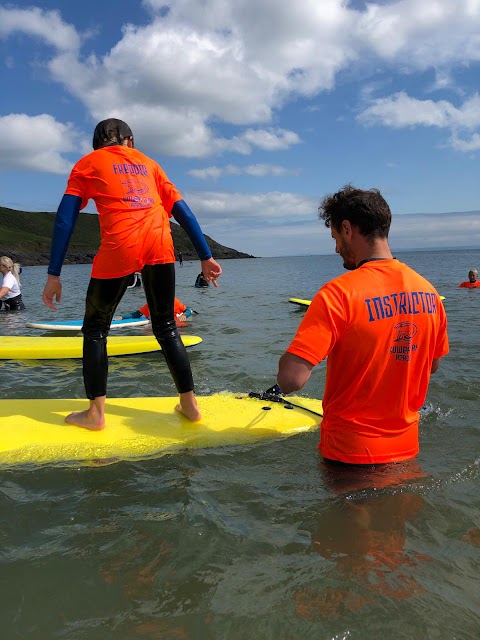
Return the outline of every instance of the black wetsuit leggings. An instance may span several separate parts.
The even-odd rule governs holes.
[[[106,344],[111,322],[116,309],[131,279],[131,274],[120,278],[108,279],[91,278],[87,293],[85,315],[82,330],[84,336],[83,353],[83,374],[86,393],[90,400],[106,395],[108,370],[108,362]],[[172,264],[146,265],[142,270],[142,279],[150,312],[153,332],[160,345],[164,356],[179,394],[194,390],[192,373],[188,356],[177,329],[174,316],[175,268]]]

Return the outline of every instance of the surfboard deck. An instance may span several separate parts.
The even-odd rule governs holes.
[[[202,420],[194,424],[177,412],[178,397],[108,398],[106,409],[106,426],[104,430],[95,432],[67,424],[64,419],[70,412],[87,409],[88,401],[83,399],[23,399],[0,400],[0,466],[27,464],[64,464],[81,463],[87,465],[108,464],[122,460],[143,459],[188,449],[197,449],[249,443],[296,434],[317,429],[321,418],[307,410],[322,413],[322,401],[301,397],[285,398],[307,409],[295,407],[288,409],[281,403],[251,398],[246,394],[221,393],[208,396],[199,396],[198,401],[202,414]]]
[[[68,337],[0,336],[0,359],[28,360],[33,359],[54,359],[81,358],[83,350],[83,336]],[[159,351],[160,347],[154,336],[109,336],[107,340],[107,352],[109,356],[128,355]],[[197,336],[181,335],[182,341],[186,348],[201,343],[203,339]]]
[[[79,319],[77,320],[56,321],[34,322],[29,322],[25,323],[25,327],[43,330],[60,331],[80,331],[83,324],[83,320]],[[110,326],[110,329],[118,329],[144,326],[150,324],[149,320],[145,318],[131,318],[133,319],[113,320]]]
[[[311,302],[311,300],[302,299],[294,298],[290,298],[288,301],[291,303],[306,307],[310,306]]]

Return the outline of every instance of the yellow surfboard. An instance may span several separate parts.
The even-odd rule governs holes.
[[[302,299],[294,298],[290,298],[289,301],[291,303],[296,304],[300,306],[304,306],[306,307],[310,306],[311,302],[311,300]]]
[[[81,358],[83,349],[83,336],[62,337],[0,336],[0,359],[13,359],[17,360],[44,359]],[[154,336],[109,336],[107,340],[107,352],[109,356],[145,353],[160,350],[159,344]],[[202,338],[195,336],[181,336],[183,344],[187,347],[202,343]]]
[[[291,303],[306,307],[310,306],[312,300],[294,298],[290,298],[289,301]],[[442,303],[445,299],[445,296],[441,295],[439,296]]]
[[[89,401],[77,399],[53,400],[44,399],[36,400],[0,400],[0,467],[7,465],[59,463],[64,464],[79,463],[88,465],[107,464],[128,459],[142,459],[187,449],[195,449],[247,443],[300,433],[318,428],[322,412],[322,401],[300,397],[285,398],[283,403],[252,398],[245,394],[221,394],[197,397],[203,419],[193,424],[176,411],[178,397],[107,398],[105,430],[95,432],[67,424],[63,421],[67,414],[87,408]]]

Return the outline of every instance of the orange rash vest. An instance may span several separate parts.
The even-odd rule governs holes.
[[[179,315],[185,311],[187,307],[177,298],[174,298],[174,315],[175,317]],[[138,310],[147,318],[150,318],[150,314],[149,310],[148,303],[144,305]]]
[[[447,320],[444,307],[435,288],[425,279],[406,265],[394,259],[368,262],[324,285],[315,296],[292,342],[287,351],[304,359],[315,366],[327,356],[327,370],[323,406],[324,410],[319,448],[324,457],[349,463],[368,464],[394,462],[414,457],[419,451],[418,433],[419,409],[424,403],[429,383],[432,361],[448,354]]]
[[[173,206],[182,196],[157,163],[136,149],[117,145],[96,150],[80,159],[71,172],[65,193],[80,197],[82,210],[90,199],[94,200],[99,216],[101,244],[93,262],[92,278],[117,278],[140,270],[146,265],[173,263],[175,259],[169,220]]]

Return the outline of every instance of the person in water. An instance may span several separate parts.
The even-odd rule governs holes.
[[[61,302],[62,288],[60,274],[67,248],[80,210],[86,206],[90,198],[94,200],[98,211],[101,233],[101,244],[93,262],[90,282],[88,287],[82,332],[84,336],[83,371],[86,394],[90,402],[88,409],[67,415],[66,422],[93,430],[104,429],[108,366],[106,342],[112,318],[134,272],[140,271],[150,312],[153,331],[159,343],[179,394],[179,403],[176,408],[191,421],[199,421],[201,415],[194,393],[194,385],[189,359],[177,329],[174,316],[175,278],[175,257],[169,219],[172,215],[186,232],[199,256],[206,279],[214,284],[223,271],[214,259],[196,218],[162,168],[152,159],[134,148],[134,138],[130,127],[121,120],[110,118],[97,124],[93,137],[93,151],[79,160],[71,171],[66,190],[56,214],[48,275],[42,299],[51,310],[57,310],[54,301]]]
[[[0,290],[0,309],[3,305],[6,311],[15,311],[24,310],[25,306],[22,299],[20,284],[20,276],[21,268],[19,263],[14,263],[10,257],[3,255],[0,259],[0,272],[2,276],[2,282]]]
[[[194,313],[198,313],[188,307],[177,298],[175,296],[174,303],[174,316],[177,322],[184,322]],[[134,312],[124,314],[114,317],[114,320],[121,320],[141,318],[150,318],[150,312],[147,303]]]
[[[131,288],[140,287],[142,286],[141,276],[141,272],[136,272],[130,276],[129,282],[127,286],[127,288]]]
[[[209,285],[208,279],[206,279],[202,271],[201,273],[199,273],[196,279],[195,286],[197,288],[199,288],[208,287]]]
[[[292,342],[280,359],[277,380],[279,390],[287,394],[302,388],[309,379],[314,367],[327,357],[326,380],[323,401],[324,416],[322,421],[319,449],[326,461],[353,464],[372,464],[396,462],[415,457],[419,450],[418,428],[419,411],[425,400],[431,373],[437,371],[441,358],[448,353],[447,318],[438,293],[432,284],[412,269],[392,256],[388,241],[391,218],[390,208],[378,190],[363,190],[347,185],[338,192],[325,197],[319,208],[319,216],[331,231],[336,253],[340,255],[348,272],[328,282],[317,292],[302,321]]]
[[[480,281],[478,281],[478,270],[474,268],[468,272],[468,281],[462,282],[459,286],[459,287],[464,288],[473,288],[480,287]]]

